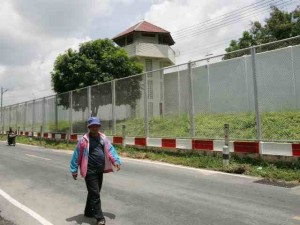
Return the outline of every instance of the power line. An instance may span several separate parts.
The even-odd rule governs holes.
[[[216,43],[222,43],[220,44],[214,45],[210,45],[204,48],[199,48],[199,47],[186,50],[182,51],[182,52],[186,53],[197,52],[195,51],[210,49],[212,47],[220,46],[223,45],[224,42],[228,40],[229,41],[237,38],[241,36],[242,35],[238,35],[221,41],[211,43],[211,44]],[[286,5],[289,5],[293,3],[293,2],[290,3]],[[203,51],[202,53],[204,53]]]
[[[260,6],[259,8],[264,7],[265,7],[266,3],[268,5],[269,3],[274,1],[275,0],[271,0],[265,1],[263,0],[259,3],[255,3],[239,9],[237,10],[232,11],[228,13],[222,15],[215,18],[206,20],[199,23],[195,25],[188,27],[172,32],[174,35],[175,36],[180,36],[180,33],[188,31],[192,29],[193,30],[203,24],[206,25],[207,25],[208,21],[210,23],[215,21],[216,20],[223,20],[226,18],[231,17],[235,14],[236,14],[240,15],[242,10],[245,9],[243,10],[250,8],[250,9],[257,8],[257,6]],[[259,5],[263,4],[263,6],[261,6]],[[179,35],[176,34],[179,33]],[[228,15],[230,16],[225,16]]]
[[[195,30],[192,34],[188,34],[182,35],[175,40],[181,40],[187,38],[193,37],[197,35],[205,33],[205,32],[213,30],[221,26],[227,25],[241,21],[242,21],[252,16],[258,15],[264,12],[266,12],[270,10],[269,8],[266,9],[262,9],[253,13],[248,14],[244,17],[241,19],[237,19],[238,17],[231,18],[223,21],[219,23],[212,24],[212,26],[208,27],[207,26],[203,28]],[[292,2],[288,3],[281,3],[276,6],[278,7],[285,6],[289,5],[294,4],[293,0],[290,1]],[[239,15],[242,16],[244,15]],[[282,0],[278,0],[280,1]]]
[[[213,26],[205,29],[199,30],[198,31],[198,32],[192,34],[188,34],[184,37],[178,38],[178,40],[185,39],[197,36],[199,36],[204,33],[214,30],[221,26],[226,25],[227,25],[241,21],[246,19],[251,16],[261,14],[259,13],[265,12],[270,10],[269,6],[268,8],[262,9],[264,10],[256,11],[255,13],[249,14],[241,20],[236,20],[236,18],[231,18],[231,20],[227,21],[223,21],[222,23],[216,24]],[[279,3],[280,1],[281,3],[276,6],[278,7],[290,5],[294,3],[296,3],[292,0],[291,1],[291,2],[281,2],[282,1],[283,0],[276,0],[275,3]],[[148,46],[141,46],[140,49],[143,50],[147,50],[152,48],[154,47]],[[240,16],[243,15],[242,13]],[[270,0],[272,1],[274,0]],[[286,4],[287,3],[289,4]]]
[[[194,48],[187,49],[183,51],[181,51],[185,53],[190,52],[194,52],[200,50],[210,49],[212,47],[219,46],[224,44],[224,42],[230,41],[239,37],[240,37],[240,35],[237,35],[233,36],[230,38],[225,39],[218,41],[210,43],[210,45],[207,45],[204,49],[203,46],[198,47]]]

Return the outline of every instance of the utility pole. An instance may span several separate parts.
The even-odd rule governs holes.
[[[1,87],[1,117],[2,131],[3,134],[4,130],[4,122],[3,107],[3,94],[9,90],[7,89],[3,89],[5,88]]]

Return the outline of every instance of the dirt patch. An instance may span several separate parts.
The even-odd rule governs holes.
[[[264,179],[253,182],[256,183],[262,184],[275,186],[287,188],[292,188],[300,185],[299,181],[289,181],[277,180],[269,178],[264,178]]]
[[[250,170],[250,166],[246,164],[242,165],[239,165],[229,166],[222,169],[221,171],[229,173],[240,174],[248,174],[249,170]]]

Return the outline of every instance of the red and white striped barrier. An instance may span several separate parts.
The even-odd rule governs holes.
[[[126,145],[146,147],[168,148],[181,149],[189,149],[205,151],[222,151],[224,144],[224,140],[210,140],[188,139],[157,138],[127,137],[126,136],[125,141]],[[254,142],[246,141],[230,141],[229,146],[230,152],[259,154],[260,153],[264,155],[290,156],[300,157],[300,143],[284,143],[268,142],[264,142],[252,141]],[[123,138],[119,136],[109,137],[113,144],[122,144]]]
[[[143,147],[167,148],[176,149],[190,149],[202,151],[211,151],[222,152],[224,144],[224,140],[212,140],[190,139],[161,138],[131,137],[125,137],[125,144],[130,146]],[[230,152],[243,153],[261,154],[265,155],[284,156],[289,156],[300,157],[300,143],[278,143],[274,142],[242,141],[230,141],[229,146]],[[67,140],[67,134],[63,133],[44,133],[42,137],[46,139],[61,140]],[[117,144],[121,145],[123,142],[123,137],[119,136],[108,136],[108,138],[113,144]],[[70,134],[70,141],[77,141],[84,135],[80,134]],[[33,134],[34,137],[41,137],[40,133],[25,132],[21,131],[20,135],[30,136]]]

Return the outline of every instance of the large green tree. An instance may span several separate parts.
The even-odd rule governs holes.
[[[270,16],[265,20],[265,24],[263,25],[258,21],[252,22],[251,27],[249,31],[244,31],[241,38],[237,40],[232,40],[229,45],[225,50],[227,53],[224,58],[227,59],[241,56],[248,53],[241,51],[233,53],[231,52],[235,51],[251,47],[251,46],[258,45],[270,42],[300,35],[300,8],[299,6],[291,12],[286,12],[281,10],[274,6],[272,6]],[[294,40],[294,41],[278,43],[273,45],[266,46],[260,49],[256,49],[259,51],[272,50],[278,48],[287,46],[293,44],[299,44],[299,40]]]
[[[86,91],[80,89],[92,85],[98,85],[92,87],[91,92],[92,92],[91,111],[92,115],[96,115],[100,106],[107,105],[112,103],[112,81],[113,79],[122,78],[132,75],[141,73],[143,69],[142,65],[140,64],[134,59],[129,58],[124,49],[114,45],[112,41],[108,39],[99,39],[81,44],[78,51],[69,48],[65,53],[58,56],[55,61],[53,70],[51,73],[53,90],[58,93],[58,104],[64,106],[65,108],[69,108],[69,102],[68,95],[64,94],[59,94],[73,90],[73,108],[77,111],[86,109],[87,101]],[[134,109],[136,106],[136,100],[141,97],[141,76],[136,76],[138,77],[116,81],[116,105],[128,104]]]

